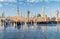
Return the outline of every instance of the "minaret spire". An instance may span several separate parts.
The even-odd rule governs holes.
[[[46,16],[45,15],[45,9],[43,5],[42,10],[42,17]]]

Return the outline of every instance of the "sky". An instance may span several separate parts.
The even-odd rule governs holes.
[[[4,10],[5,16],[15,16],[16,14],[16,10],[18,6],[19,8],[20,13],[19,11],[20,15],[22,12],[23,16],[26,16],[27,11],[29,10],[30,12],[30,16],[34,16],[36,12],[37,15],[38,13],[42,14],[42,8],[44,5],[45,9],[45,15],[50,16],[50,12],[51,12],[53,17],[54,15],[55,17],[57,8],[60,13],[60,0],[0,0],[0,16]],[[60,15],[60,14],[59,13],[59,15]]]

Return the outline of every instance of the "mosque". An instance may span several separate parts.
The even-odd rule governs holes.
[[[46,8],[42,7],[42,16],[40,17],[33,17],[35,16],[31,17],[30,16],[30,11],[28,9],[26,17],[23,17],[22,14],[20,16],[19,12],[19,8],[17,8],[16,12],[16,16],[10,17],[5,17],[4,12],[3,10],[2,16],[0,16],[1,21],[2,20],[6,20],[7,19],[11,21],[12,22],[19,22],[17,21],[21,22],[25,22],[23,23],[30,22],[38,22],[36,23],[43,22],[49,22],[50,24],[51,21],[60,22],[59,12],[60,11],[56,10],[56,16],[54,17],[51,16],[49,17],[45,15],[45,9]],[[51,14],[51,13],[50,12],[50,14]]]

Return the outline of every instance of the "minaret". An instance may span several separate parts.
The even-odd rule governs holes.
[[[29,9],[27,12],[27,17],[29,17],[30,13]]]
[[[2,17],[6,17],[4,15],[4,10],[2,13]]]
[[[22,11],[21,13],[21,18],[22,16]]]
[[[58,21],[59,13],[58,9],[57,11],[56,9],[56,21]]]
[[[45,15],[45,9],[46,8],[42,7],[42,17],[46,16]]]
[[[38,17],[36,15],[36,11],[35,13],[35,17]]]
[[[36,22],[36,17],[37,19],[36,13],[35,11],[35,15],[34,22]]]
[[[29,22],[29,18],[30,12],[28,9],[27,13],[27,17]]]
[[[52,21],[52,12],[50,10],[50,21]]]
[[[56,21],[58,24],[59,18],[58,19],[59,16],[59,12],[60,11],[56,10]],[[56,26],[56,32],[58,32],[58,30],[59,26]]]
[[[19,7],[17,7],[17,10],[16,15],[19,16]]]

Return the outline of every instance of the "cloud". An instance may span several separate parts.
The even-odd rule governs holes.
[[[17,0],[20,1],[25,1],[23,0]]]
[[[35,2],[39,2],[41,0],[27,0],[27,2],[33,2],[31,3]]]
[[[49,7],[44,7],[47,9],[49,9]]]
[[[27,0],[27,2],[35,2],[35,0]]]
[[[19,4],[23,4],[23,2],[19,2]]]
[[[9,3],[4,3],[4,5],[9,5]]]
[[[16,2],[16,0],[0,0],[0,2]]]
[[[0,0],[0,1],[4,1],[5,0]]]
[[[4,5],[0,4],[0,8],[1,7]]]
[[[27,2],[33,2],[31,3],[35,2],[36,3],[46,1],[44,2],[48,2],[48,0],[27,0]]]
[[[27,2],[35,3],[34,2],[36,3],[41,2],[45,2],[56,1],[54,0],[27,0]]]

